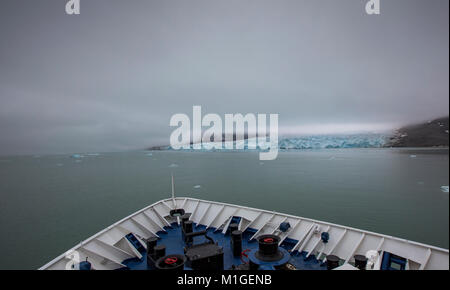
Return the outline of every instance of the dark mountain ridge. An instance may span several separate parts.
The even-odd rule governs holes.
[[[425,123],[406,126],[398,129],[394,135],[390,140],[386,146],[389,147],[449,147],[449,117],[443,117]]]

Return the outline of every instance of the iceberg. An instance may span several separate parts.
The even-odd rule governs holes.
[[[441,186],[441,190],[445,193],[449,193],[449,186]]]

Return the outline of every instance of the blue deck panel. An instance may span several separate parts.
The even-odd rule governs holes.
[[[157,233],[160,237],[157,244],[162,244],[166,246],[166,255],[173,254],[184,254],[184,250],[185,244],[182,239],[181,227],[175,223],[170,227],[165,227],[166,232],[161,231]],[[222,247],[224,251],[224,269],[226,270],[230,269],[233,265],[237,266],[242,264],[241,257],[233,257],[231,246],[230,234],[223,235],[221,230],[214,232],[216,228],[209,228],[207,231],[209,237],[210,237]],[[315,259],[314,255],[312,255],[305,260],[306,252],[299,253],[296,251],[291,254],[290,263],[294,265],[297,269],[304,270],[326,270],[326,266]],[[145,252],[142,259],[133,258],[123,261],[123,264],[132,270],[147,270],[147,258]],[[256,240],[250,241],[249,240],[256,231],[253,229],[248,229],[243,233],[242,242],[242,247],[243,251],[247,249],[254,250],[258,249],[258,244]],[[284,249],[289,250],[293,248],[297,241],[289,239],[286,239],[281,245]],[[206,241],[205,237],[201,236],[194,238],[194,244],[202,243]],[[206,227],[202,225],[194,226],[194,231],[198,231],[205,230]],[[186,271],[190,269],[185,266]]]

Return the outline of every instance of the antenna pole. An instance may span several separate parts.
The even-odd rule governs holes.
[[[175,195],[174,181],[174,177],[172,172],[171,178],[172,186],[172,199],[174,208],[176,208]]]

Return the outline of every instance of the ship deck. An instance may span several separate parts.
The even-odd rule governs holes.
[[[290,265],[285,266],[290,269],[295,268],[301,270],[324,270],[328,267],[322,262],[332,255],[334,260],[338,259],[339,265],[348,268],[356,263],[355,257],[371,255],[370,269],[390,270],[398,268],[408,270],[448,269],[448,250],[403,239],[331,223],[243,206],[183,197],[162,200],[146,207],[117,222],[78,244],[39,269],[75,269],[87,260],[95,270],[138,269],[147,269],[146,242],[157,237],[157,244],[166,246],[165,255],[177,254],[183,256],[185,244],[182,238],[182,229],[178,222],[178,217],[172,216],[171,212],[183,210],[186,214],[190,214],[189,220],[194,227],[194,232],[206,230],[209,237],[213,239],[223,249],[223,269],[226,270],[242,264],[241,257],[234,257],[231,249],[230,224],[238,225],[237,229],[243,232],[242,250],[252,250],[248,253],[252,261],[248,266],[252,265],[259,245],[257,240],[264,235],[276,235],[281,243],[280,249]],[[195,236],[194,245],[201,243],[204,236]],[[272,265],[274,269],[280,265]]]
[[[184,250],[185,244],[182,239],[182,232],[181,227],[176,223],[172,223],[170,227],[165,226],[165,232],[161,231],[157,233],[159,236],[158,245],[166,245],[166,254],[184,254]],[[214,228],[209,228],[207,231],[208,236],[212,238],[219,246],[223,247],[224,257],[224,270],[228,270],[235,266],[240,265],[248,261],[245,257],[234,257],[232,251],[230,233],[224,234]],[[299,253],[298,251],[292,251],[289,263],[293,265],[300,270],[327,270],[326,264],[317,260],[314,255],[307,256],[306,252]],[[136,258],[128,259],[121,263],[129,270],[147,270],[147,257],[145,251],[141,259]],[[243,251],[247,249],[254,250],[258,249],[258,243],[255,239],[249,240],[257,230],[250,228],[242,234],[242,247]],[[288,251],[292,249],[298,241],[289,239],[285,239],[280,246]],[[207,229],[204,225],[195,225],[194,230],[199,231]],[[203,237],[197,237],[195,243],[202,243],[207,240]],[[192,270],[188,267],[185,267],[185,270]]]

